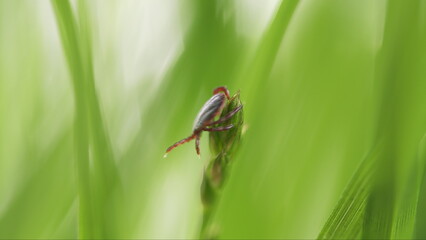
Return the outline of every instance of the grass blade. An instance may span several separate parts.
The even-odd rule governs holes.
[[[56,16],[64,50],[72,78],[73,82],[76,114],[75,115],[74,130],[76,153],[77,173],[79,205],[79,238],[91,238],[99,235],[94,233],[96,229],[93,222],[92,203],[90,187],[89,158],[88,133],[88,127],[86,123],[87,113],[85,102],[87,102],[85,93],[86,85],[84,81],[84,75],[80,58],[78,43],[76,35],[77,29],[77,25],[74,19],[69,1],[59,1],[53,0],[52,4],[54,8]]]
[[[299,0],[282,0],[274,18],[268,28],[263,35],[261,40],[257,48],[253,59],[248,68],[246,73],[241,76],[239,84],[243,85],[247,83],[251,84],[247,90],[251,92],[245,93],[250,96],[261,90],[264,83],[261,79],[267,79],[270,73],[277,55],[280,46],[291,19],[299,3]]]
[[[78,176],[79,202],[79,236],[82,238],[99,238],[107,236],[107,231],[113,229],[106,227],[109,220],[107,203],[110,198],[110,193],[118,181],[118,173],[113,158],[112,152],[101,115],[100,105],[96,93],[92,62],[90,37],[89,33],[90,31],[85,4],[80,1],[78,8],[80,15],[79,25],[72,11],[70,1],[52,0],[56,16],[65,54],[72,78],[74,91],[76,115],[75,120],[75,141],[77,154],[76,156]],[[93,167],[91,169],[88,162],[92,159],[93,163]],[[89,158],[89,151],[93,153]]]
[[[398,184],[402,181],[400,166],[409,161],[410,149],[406,143],[417,137],[418,129],[413,130],[412,119],[405,119],[410,113],[410,108],[416,106],[414,102],[406,101],[410,99],[401,88],[409,92],[415,93],[416,78],[407,77],[407,73],[415,70],[415,65],[404,65],[404,58],[410,58],[410,54],[416,54],[410,46],[416,46],[416,34],[418,30],[414,27],[418,24],[416,11],[419,3],[415,1],[405,2],[388,0],[382,47],[377,58],[376,73],[377,82],[381,87],[381,106],[378,126],[378,135],[384,139],[384,155],[380,158],[375,176],[374,183],[369,199],[366,210],[363,233],[363,238],[374,239],[386,239],[391,237],[393,232],[399,231],[398,221],[403,220],[405,215],[397,216],[397,203],[402,193]]]
[[[420,145],[419,155],[420,163],[419,169],[420,173],[420,186],[418,194],[417,209],[416,216],[416,220],[414,228],[415,232],[415,239],[426,239],[426,230],[424,226],[426,225],[426,135],[421,142]]]
[[[422,199],[419,199],[421,192],[421,186],[425,171],[426,161],[426,153],[425,151],[426,135],[422,140],[419,145],[419,150],[417,156],[416,155],[417,160],[413,164],[409,173],[409,175],[404,188],[405,189],[402,193],[398,202],[395,217],[395,221],[392,236],[393,239],[412,239],[415,232],[415,228],[416,224],[419,224],[419,219],[416,220],[416,213],[423,211],[423,206],[417,207],[422,204]]]
[[[373,176],[375,165],[380,153],[379,147],[376,147],[363,161],[347,186],[335,208],[322,229],[317,239],[353,239],[358,238],[362,230],[362,226],[365,209],[371,186],[371,180]]]

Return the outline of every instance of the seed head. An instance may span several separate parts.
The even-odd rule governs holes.
[[[220,126],[226,126],[232,124],[234,127],[226,131],[216,132],[210,132],[210,148],[213,155],[214,156],[221,154],[223,154],[229,157],[235,153],[237,149],[238,144],[240,140],[243,127],[243,108],[231,118],[225,122],[220,124]],[[237,107],[242,105],[239,92],[236,92],[231,98],[228,104],[224,108],[220,117],[222,117],[226,115]],[[218,127],[217,125],[213,127]]]

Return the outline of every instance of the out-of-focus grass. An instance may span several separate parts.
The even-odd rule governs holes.
[[[388,1],[386,8],[386,18],[382,45],[377,54],[376,61],[375,82],[377,83],[376,92],[378,97],[377,122],[374,136],[378,145],[375,157],[364,160],[369,162],[363,164],[351,182],[318,238],[346,238],[351,239],[361,236],[366,239],[408,239],[414,237],[415,218],[419,196],[420,180],[423,175],[422,169],[425,164],[421,156],[421,150],[422,144],[420,140],[424,131],[424,122],[425,116],[419,111],[425,100],[421,93],[417,91],[417,87],[425,87],[420,75],[411,73],[421,70],[416,64],[406,64],[406,59],[420,59],[424,56],[418,52],[419,48],[418,16],[415,11],[419,6],[419,2],[404,3],[396,1]],[[410,102],[410,98],[417,101]],[[358,175],[364,171],[365,175]]]
[[[406,65],[404,59],[419,59],[417,50],[418,16],[416,12],[420,2],[403,3],[391,0],[387,3],[385,24],[382,45],[377,58],[376,78],[379,88],[380,105],[377,129],[378,138],[384,141],[383,155],[379,158],[378,166],[373,183],[373,188],[368,199],[362,237],[370,239],[412,237],[412,234],[405,236],[399,236],[398,231],[407,220],[399,221],[400,216],[397,211],[397,200],[401,201],[404,206],[411,204],[405,195],[407,191],[414,192],[418,190],[409,188],[416,187],[415,180],[411,186],[400,185],[405,181],[403,177],[407,177],[407,164],[409,167],[416,158],[416,151],[419,142],[425,131],[424,121],[417,121],[425,119],[426,115],[419,113],[426,99],[416,90],[425,86],[423,80],[417,76],[412,77],[411,72],[416,71],[418,67],[412,64]],[[411,179],[417,179],[415,171],[414,176],[410,176]],[[392,232],[397,232],[393,237]],[[416,114],[416,118],[411,117]]]
[[[357,236],[405,238],[424,237],[425,209],[424,159],[424,142],[420,142],[426,131],[425,93],[425,4],[421,1],[328,1],[232,1],[131,1],[48,1],[0,1],[0,238],[73,238],[78,237],[143,238],[192,238],[198,236],[202,210],[199,193],[203,169],[209,156],[207,137],[202,138],[202,162],[197,158],[193,144],[187,144],[171,152],[166,160],[162,158],[165,148],[175,141],[190,134],[193,120],[202,103],[209,98],[214,87],[225,84],[233,92],[240,90],[245,109],[246,132],[213,219],[220,223],[219,236],[225,238],[315,238],[321,232],[323,237],[350,238]],[[260,35],[248,35],[246,23],[269,18]],[[275,5],[275,10],[262,17],[256,13],[269,8],[265,4]],[[255,10],[253,15],[243,14],[242,5]],[[360,207],[359,211],[351,209],[352,203]],[[376,162],[378,168],[367,168]],[[354,230],[345,233],[343,227]]]
[[[109,224],[115,215],[109,213],[115,211],[110,205],[114,196],[110,193],[122,193],[116,189],[119,185],[119,178],[107,133],[105,131],[97,94],[95,88],[92,55],[90,23],[87,16],[87,7],[85,1],[78,1],[78,22],[72,11],[69,0],[62,1],[52,0],[53,5],[60,32],[64,50],[73,84],[75,104],[74,138],[75,144],[75,156],[77,171],[79,214],[79,238],[102,238],[113,235],[114,223]]]

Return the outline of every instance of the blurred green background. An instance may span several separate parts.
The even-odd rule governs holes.
[[[210,158],[207,133],[201,140],[201,160],[195,155],[194,142],[181,146],[162,159],[165,149],[174,142],[190,135],[193,121],[198,111],[217,86],[226,85],[232,93],[240,90],[244,105],[246,129],[214,216],[220,238],[290,238],[294,239],[331,238],[426,238],[426,183],[424,178],[426,140],[422,139],[426,131],[426,1],[378,0],[262,0],[126,0],[122,1],[0,0],[0,238],[198,238],[203,209],[200,199],[200,186],[204,168]]]

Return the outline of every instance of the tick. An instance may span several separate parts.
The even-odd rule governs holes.
[[[214,88],[213,95],[203,106],[196,117],[194,122],[192,135],[175,143],[166,150],[164,157],[166,157],[169,152],[175,148],[194,139],[195,139],[195,146],[198,157],[200,154],[200,150],[199,146],[201,134],[204,131],[214,132],[217,131],[225,131],[235,127],[231,124],[225,126],[211,127],[224,122],[232,118],[236,113],[242,109],[242,105],[240,105],[231,111],[226,115],[215,121],[214,122],[215,117],[220,116],[223,109],[230,100],[231,99],[227,88],[223,86]]]

